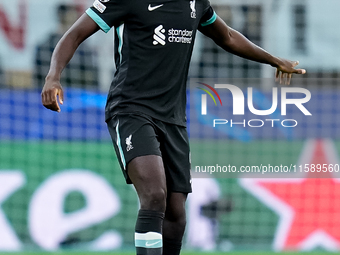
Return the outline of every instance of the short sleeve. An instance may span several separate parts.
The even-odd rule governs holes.
[[[87,15],[94,20],[97,24],[103,31],[107,33],[113,26],[118,26],[123,23],[127,12],[127,0],[95,0],[93,4],[90,8],[86,10]]]
[[[217,18],[217,15],[211,6],[209,1],[207,0],[204,3],[204,9],[202,17],[200,21],[200,26],[205,27],[203,26],[207,26],[215,22]]]

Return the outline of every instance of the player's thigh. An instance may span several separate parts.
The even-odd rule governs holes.
[[[166,188],[166,178],[162,158],[156,155],[148,155],[134,158],[128,165],[128,170],[129,176],[136,189],[137,192],[141,200],[144,199],[164,200],[165,203],[167,189]]]
[[[124,114],[114,116],[108,123],[109,130],[121,168],[127,183],[130,184],[134,183],[139,196],[152,195],[158,192],[159,193],[166,192],[166,180],[162,156],[160,149],[160,143],[152,121],[146,117],[134,114]]]

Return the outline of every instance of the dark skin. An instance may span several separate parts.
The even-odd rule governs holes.
[[[176,239],[181,240],[185,229],[185,203],[187,194],[167,191],[165,173],[162,158],[154,155],[138,157],[130,162],[127,167],[128,174],[136,189],[141,205],[141,209],[160,211],[165,213],[165,219],[163,225],[163,236],[169,239]],[[292,74],[303,74],[307,72],[303,69],[295,69],[298,63],[275,57],[251,42],[241,34],[233,29],[227,26],[223,20],[218,17],[214,23],[200,29],[203,34],[213,39],[215,43],[225,50],[231,53],[247,59],[273,66],[276,70],[276,80],[283,84],[290,84]],[[50,110],[59,112],[61,111],[59,103],[63,104],[64,97],[62,87],[60,83],[60,77],[63,69],[71,59],[75,51],[82,42],[99,30],[98,26],[87,14],[83,14],[73,26],[67,31],[58,44],[53,54],[50,69],[44,86],[41,94],[43,105]]]
[[[186,222],[185,201],[186,203],[187,194],[175,192],[167,192],[165,171],[162,158],[160,156],[152,155],[137,157],[128,164],[127,170],[130,178],[136,189],[140,201],[141,209],[165,212],[165,217],[163,223],[163,237],[170,239],[177,239],[181,240],[184,233]]]
[[[71,59],[79,45],[85,40],[99,30],[99,28],[95,22],[86,14],[83,14],[64,35],[59,42],[56,47],[53,53],[49,72],[45,80],[45,84],[41,93],[43,105],[50,110],[60,112],[60,107],[57,100],[57,95],[59,98],[59,103],[62,104],[64,99],[63,90],[60,81],[62,71]]]

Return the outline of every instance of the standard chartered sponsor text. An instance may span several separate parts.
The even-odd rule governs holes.
[[[192,41],[193,32],[192,30],[190,31],[186,29],[182,30],[172,28],[168,30],[168,36],[169,34],[168,40],[170,43],[174,42],[179,43],[185,43],[190,44]]]
[[[217,165],[203,166],[195,166],[195,172],[210,173],[210,174],[217,173],[260,173],[264,174],[269,173],[283,173],[296,172],[296,168],[294,164],[288,165],[273,165],[269,164],[263,165],[265,164],[257,165],[244,165],[240,166],[228,165],[223,165],[215,164]]]

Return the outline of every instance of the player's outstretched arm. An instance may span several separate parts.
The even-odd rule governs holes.
[[[247,39],[247,38],[237,31],[227,26],[227,24],[219,17],[217,17],[216,21],[210,25],[200,28],[200,31],[205,35],[209,37],[214,40],[214,42],[225,50],[231,53],[247,59],[266,64],[269,64],[277,69],[276,72],[276,79],[280,81],[280,83],[290,84],[291,77],[293,73],[300,74],[306,73],[306,70],[302,69],[298,69],[294,68],[298,65],[298,61],[291,61],[272,56],[272,55],[267,52]]]
[[[49,72],[45,80],[45,84],[41,93],[42,99],[42,104],[47,108],[53,111],[60,112],[60,107],[56,98],[59,97],[59,103],[63,105],[63,90],[60,81],[61,74],[63,70],[68,63],[71,59],[79,45],[85,40],[93,34],[99,30],[99,28],[95,22],[86,14],[83,14],[65,34],[58,43],[53,53]]]

